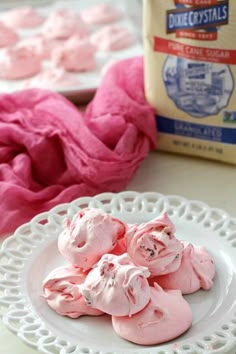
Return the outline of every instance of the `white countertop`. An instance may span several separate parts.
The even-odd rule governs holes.
[[[208,204],[209,206],[223,209],[228,212],[231,216],[236,217],[236,199],[234,193],[234,189],[236,177],[236,166],[233,166],[211,161],[158,152],[152,152],[143,163],[130,183],[127,189],[141,192],[154,191],[166,194],[173,194],[182,196],[188,199],[200,200]],[[15,335],[9,332],[5,327],[0,320],[0,354],[34,354],[39,353],[26,345]],[[230,354],[236,354],[236,348]]]

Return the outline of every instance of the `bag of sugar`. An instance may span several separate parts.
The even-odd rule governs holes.
[[[157,124],[159,133],[158,148],[162,150],[204,157],[236,164],[236,89],[235,85],[236,75],[236,44],[234,37],[236,30],[236,1],[230,0],[144,0],[144,37],[145,59],[145,90],[147,99],[155,109],[157,114]]]

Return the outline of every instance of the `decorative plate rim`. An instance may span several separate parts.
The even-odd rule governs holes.
[[[111,351],[96,351],[86,348],[80,348],[78,344],[71,343],[58,337],[49,330],[44,322],[33,309],[25,296],[21,293],[23,272],[26,261],[34,251],[37,246],[41,244],[49,238],[49,230],[60,228],[66,215],[70,217],[80,209],[87,206],[101,208],[105,211],[114,214],[123,212],[132,214],[139,213],[145,213],[152,217],[166,209],[170,215],[178,216],[189,222],[197,222],[206,228],[217,233],[219,240],[229,247],[229,252],[236,252],[236,219],[231,217],[224,210],[209,207],[206,203],[195,200],[190,200],[177,195],[166,195],[155,192],[140,193],[133,191],[125,191],[120,193],[102,193],[92,197],[80,197],[70,203],[61,204],[46,212],[38,214],[29,222],[19,227],[13,235],[4,240],[0,253],[0,317],[5,325],[14,333],[18,335],[23,341],[41,352],[49,354],[82,354],[86,353],[95,354],[113,354]],[[187,342],[179,348],[171,346],[166,349],[139,347],[138,353],[155,354],[197,354],[216,353],[223,354],[227,353],[236,346],[236,305],[230,319],[222,321],[220,329],[211,334],[211,347],[200,337],[199,344]],[[133,349],[122,349],[116,348],[114,354],[129,354],[138,352]],[[214,345],[220,342],[220,346]]]

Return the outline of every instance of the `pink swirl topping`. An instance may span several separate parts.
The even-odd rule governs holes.
[[[149,275],[148,269],[145,267],[136,267],[130,258],[127,254],[117,256],[110,254],[105,254],[87,276],[85,281],[79,288],[87,303],[93,307],[97,308],[104,312],[111,315],[122,316],[130,316],[140,311],[146,306],[150,299],[150,288],[147,279]]]
[[[98,51],[106,52],[123,50],[133,45],[134,41],[134,36],[130,30],[129,29],[122,26],[106,26],[91,35],[90,39],[92,44],[96,47]]]
[[[177,289],[181,290],[183,294],[189,294],[197,291],[201,288],[205,290],[209,290],[213,285],[213,281],[215,274],[215,266],[212,258],[204,247],[197,246],[195,247],[191,244],[186,242],[182,242],[184,249],[181,264],[178,270],[173,273],[155,277],[150,279],[150,283],[157,282],[164,288],[169,289]]]
[[[67,220],[65,224],[65,230],[59,235],[58,246],[59,250],[66,260],[75,266],[80,267],[85,270],[90,269],[104,254],[112,251],[116,246],[119,239],[123,238],[126,228],[125,224],[119,220],[97,209],[84,209],[84,210],[75,215],[72,221]]]
[[[10,46],[14,44],[18,41],[18,36],[14,30],[7,26],[1,21],[0,22],[0,47],[3,47]]]
[[[108,4],[103,4],[95,5],[95,6],[84,9],[81,13],[81,15],[84,21],[89,24],[94,24],[98,25],[107,24],[114,22],[121,19],[122,15],[121,12],[117,9]]]
[[[29,49],[37,55],[38,55],[43,59],[47,59],[50,57],[52,45],[49,40],[44,37],[41,35],[34,35],[36,36],[28,37],[23,39],[18,43],[18,47],[21,47]]]
[[[62,267],[56,269],[51,272],[45,280],[43,284],[43,289],[44,297],[50,307],[54,310],[60,315],[67,316],[73,318],[77,318],[84,315],[88,315],[97,316],[104,313],[87,305],[84,299],[79,290],[79,285],[83,283],[87,275],[78,269],[71,267]]]
[[[4,14],[3,19],[6,24],[13,28],[32,28],[37,27],[43,23],[44,19],[34,8],[30,7],[20,7],[11,10],[5,13]]]
[[[67,41],[63,47],[56,48],[52,53],[52,61],[55,66],[62,68],[68,71],[75,72],[91,71],[95,69],[96,65],[95,54],[95,49],[93,45],[86,39],[82,40],[77,37],[73,37]]]
[[[126,234],[127,244],[127,252],[136,265],[146,266],[149,270],[152,276],[166,274],[176,271],[179,267],[181,262],[183,247],[182,243],[174,237],[175,228],[165,212],[164,215],[144,224],[130,226]]]
[[[74,35],[80,36],[82,38],[86,37],[88,33],[88,29],[86,25],[80,16],[80,15],[68,9],[59,9],[50,15],[44,25],[42,30],[45,37],[56,39],[66,39]]]
[[[0,77],[5,79],[12,80],[27,78],[36,74],[41,71],[41,58],[29,49],[25,48],[12,47],[3,49],[0,51]]]

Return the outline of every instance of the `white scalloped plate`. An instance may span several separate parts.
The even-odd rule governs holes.
[[[29,223],[22,226],[10,237],[3,243],[0,255],[0,314],[4,323],[25,342],[44,353],[54,354],[187,354],[228,353],[231,349],[236,347],[236,219],[232,219],[222,210],[209,208],[206,204],[198,201],[190,201],[178,196],[166,196],[156,193],[140,193],[127,191],[119,194],[106,193],[91,197],[80,198],[71,203],[59,205],[50,211],[38,215]],[[174,341],[158,346],[151,346],[147,347],[135,345],[118,337],[113,330],[108,316],[93,318],[86,316],[76,320],[62,317],[51,311],[41,296],[41,285],[44,278],[54,267],[62,265],[64,261],[57,250],[57,238],[62,228],[62,223],[66,215],[70,217],[80,209],[88,206],[97,207],[130,223],[147,221],[166,210],[177,228],[176,234],[178,238],[187,240],[205,246],[212,254],[216,263],[217,275],[215,279],[214,286],[210,291],[200,291],[194,294],[186,296],[193,310],[193,325],[189,331]]]

